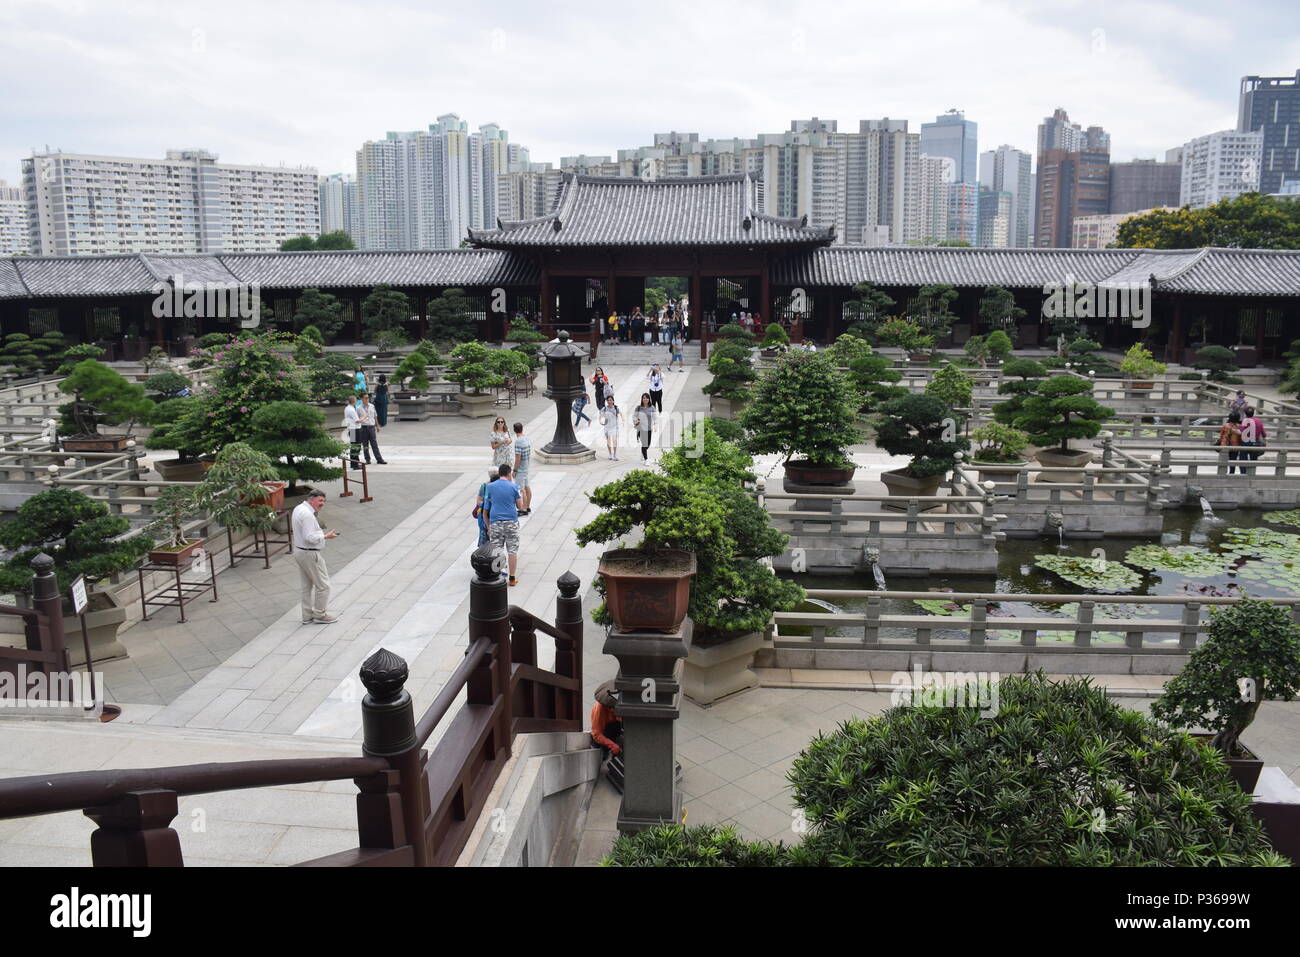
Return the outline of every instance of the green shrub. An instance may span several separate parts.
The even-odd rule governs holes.
[[[225,333],[209,333],[198,338],[195,346],[199,349],[212,349],[227,344],[232,340],[232,335]]]
[[[427,307],[428,324],[430,339],[441,342],[458,342],[475,341],[479,339],[478,325],[475,316],[475,304],[461,288],[446,289],[439,297],[429,301]]]
[[[766,326],[761,344],[764,349],[777,349],[789,345],[789,338],[783,327],[779,323],[769,322]]]
[[[972,455],[973,461],[991,463],[1006,463],[1023,461],[1023,455],[1029,444],[1028,437],[1023,431],[995,422],[991,422],[972,430],[969,437],[976,445]]]
[[[1193,368],[1208,370],[1210,381],[1221,383],[1228,383],[1234,378],[1229,375],[1240,368],[1235,364],[1236,354],[1230,349],[1217,345],[1209,345],[1198,350],[1192,364]]]
[[[448,380],[460,383],[471,394],[482,394],[483,390],[502,384],[506,378],[496,369],[492,355],[493,351],[479,341],[463,342],[453,349],[450,355],[450,366],[445,376]]]
[[[296,303],[293,318],[294,328],[298,330],[300,335],[311,339],[319,345],[323,346],[327,337],[331,338],[336,335],[346,322],[351,305],[341,302],[334,296],[314,288],[303,289]]]
[[[816,467],[843,467],[850,463],[848,449],[863,438],[855,423],[857,410],[863,402],[824,353],[797,352],[785,356],[776,367],[759,380],[751,402],[742,413],[741,424],[748,434],[748,449],[751,454],[779,453],[786,462],[798,453]]]
[[[380,353],[391,354],[408,342],[408,338],[405,332],[399,328],[381,329],[373,335],[372,342]]]
[[[379,333],[388,330],[403,330],[410,319],[412,312],[409,298],[405,294],[389,285],[380,284],[362,301],[361,310],[362,320],[367,340],[374,342]]]
[[[1027,433],[1034,444],[1042,448],[1055,447],[1062,452],[1069,452],[1069,439],[1093,438],[1101,431],[1105,421],[1114,414],[1114,410],[1099,404],[1092,397],[1092,382],[1074,376],[1062,375],[1038,381],[1033,392],[1023,397],[1022,406],[1011,424]]]
[[[1135,380],[1149,380],[1158,375],[1163,375],[1167,370],[1167,366],[1155,360],[1151,352],[1141,343],[1135,343],[1126,353],[1124,359],[1120,362],[1119,370],[1126,375]]]
[[[883,403],[879,410],[882,420],[876,430],[876,445],[891,455],[908,455],[912,458],[904,471],[912,477],[920,479],[944,474],[955,466],[955,452],[969,450],[969,441],[956,433],[957,424],[948,405],[932,395],[909,395]]]
[[[403,390],[408,389],[417,393],[421,392],[429,387],[430,383],[427,373],[427,362],[423,354],[417,350],[403,358],[395,370],[394,378],[399,389]]]
[[[270,457],[245,443],[229,443],[216,454],[215,460],[194,492],[195,500],[212,518],[228,528],[266,530],[270,528],[275,516],[274,510],[267,505],[249,504],[267,495],[267,488],[261,484],[282,477]]]
[[[84,359],[76,365],[68,376],[59,383],[59,390],[74,397],[72,402],[60,407],[61,419],[59,431],[62,435],[96,436],[100,425],[126,425],[129,435],[135,422],[148,416],[154,404],[145,396],[145,387],[129,382],[115,370],[94,359]]]
[[[948,361],[934,375],[925,388],[925,394],[935,397],[951,409],[969,408],[972,402],[974,383],[972,378]]]
[[[979,302],[978,310],[981,323],[986,327],[995,327],[1005,325],[1014,325],[1026,316],[1026,311],[1016,305],[1014,295],[1006,288],[999,286],[989,286],[985,290]],[[1000,358],[1005,358],[1005,354],[1010,352],[1010,341],[1008,337],[1006,352],[1001,356],[992,356],[995,362]],[[1005,337],[1006,333],[998,329],[997,333]]]
[[[289,481],[287,494],[296,494],[300,482],[323,482],[337,479],[343,474],[341,468],[326,466],[324,462],[341,456],[346,448],[345,444],[330,438],[323,428],[324,413],[320,410],[300,402],[278,401],[258,408],[251,417],[251,433],[248,444],[252,449],[265,454],[273,461],[275,472],[271,477]]]
[[[154,402],[163,402],[177,397],[179,393],[189,388],[192,382],[186,377],[176,372],[162,372],[149,377],[144,383],[144,387]]]
[[[744,402],[752,395],[750,386],[757,377],[752,364],[750,347],[739,340],[719,341],[711,350],[708,362],[708,370],[713,376],[712,380],[701,389],[705,394],[734,402]]]
[[[1001,329],[997,329],[987,335],[985,339],[985,346],[989,359],[996,362],[1003,362],[1011,357],[1015,346],[1008,334]]]
[[[1027,359],[1014,359],[1005,363],[1003,369],[1003,380],[998,389],[999,395],[1008,395],[1008,399],[993,406],[992,411],[995,420],[1005,425],[1013,425],[1016,417],[1020,414],[1025,398],[1032,394],[1037,387],[1037,380],[1047,376],[1047,370],[1044,363]]]
[[[910,354],[929,350],[934,346],[935,337],[926,333],[918,323],[899,317],[893,317],[879,324],[876,330],[877,339],[881,345],[899,348]]]
[[[787,859],[783,847],[766,842],[749,842],[739,838],[732,826],[708,825],[688,828],[677,825],[660,825],[633,835],[619,836],[609,854],[600,862],[603,867],[759,867],[783,866]]]
[[[85,343],[71,346],[67,348],[58,356],[54,374],[61,376],[67,376],[77,364],[85,359],[101,359],[105,354],[105,349],[93,344]]]
[[[756,338],[751,331],[736,323],[727,323],[717,329],[716,336],[719,343],[733,341],[745,345],[749,345],[755,342]]]

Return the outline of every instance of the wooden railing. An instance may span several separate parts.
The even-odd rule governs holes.
[[[776,611],[776,648],[859,648],[910,651],[918,650],[1007,652],[1027,649],[1065,654],[1078,653],[1177,655],[1188,654],[1208,631],[1209,623],[1203,616],[1207,606],[1234,604],[1243,599],[1229,598],[1157,596],[923,592],[808,589],[807,596],[835,603],[866,600],[863,612],[814,614]],[[961,613],[951,615],[883,614],[882,602],[889,601],[939,600],[963,607]],[[1006,602],[1057,605],[1078,604],[1071,617],[993,616],[989,611]],[[1138,606],[1177,611],[1177,617],[1097,617],[1098,607]],[[1266,599],[1273,604],[1289,608],[1294,619],[1300,624],[1300,599]],[[1039,645],[1043,633],[1072,633],[1070,642],[1051,641]],[[934,639],[934,631],[961,632],[966,638]],[[1099,633],[1120,633],[1122,640],[1105,643],[1097,641]],[[860,630],[860,635],[842,636],[827,635],[828,629]],[[811,628],[810,636],[792,635],[782,627]],[[1147,635],[1167,636],[1177,640],[1149,641]],[[991,633],[1011,633],[1015,638],[999,638]],[[890,630],[904,637],[883,635]]]
[[[70,674],[70,665],[63,629],[62,603],[52,558],[42,553],[32,558],[31,609],[0,604],[0,614],[22,617],[24,626],[25,648],[0,647],[0,672],[26,677],[36,674],[43,675],[45,690],[69,688],[71,683],[56,679]],[[13,685],[25,695],[29,687],[24,680]]]
[[[555,626],[509,604],[507,580],[494,568],[496,555],[489,545],[472,554],[475,579],[470,583],[469,644],[466,656],[417,723],[406,683],[409,668],[404,660],[381,647],[359,669],[367,694],[362,701],[363,737],[362,756],[258,761],[31,776],[0,780],[0,819],[81,810],[98,825],[90,840],[94,866],[180,866],[183,862],[179,834],[170,826],[178,811],[178,796],[352,778],[357,786],[357,847],[304,863],[308,866],[446,866],[455,862],[485,806],[487,798],[511,754],[515,733],[581,731],[583,620],[578,578],[569,572],[560,578]],[[540,631],[556,641],[554,672],[536,666],[536,633]],[[425,750],[426,743],[450,715],[450,721],[432,753]],[[452,712],[463,692],[464,703]]]

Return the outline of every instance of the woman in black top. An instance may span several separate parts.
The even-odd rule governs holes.
[[[386,374],[380,374],[378,378],[378,385],[372,398],[376,411],[377,423],[380,428],[387,425],[389,402],[389,390]]]
[[[605,405],[605,389],[607,384],[607,380],[601,368],[597,367],[591,379],[595,394],[595,405],[597,409],[603,409]]]

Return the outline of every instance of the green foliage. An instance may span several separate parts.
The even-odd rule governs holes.
[[[527,357],[531,369],[540,368],[544,363],[539,354],[541,344],[547,341],[547,337],[525,323],[512,321],[510,329],[505,337],[505,341],[516,343],[511,349]]]
[[[513,349],[491,350],[490,365],[493,370],[508,380],[517,380],[525,378],[532,370],[533,366],[528,356]]]
[[[408,338],[404,330],[397,328],[379,330],[372,338],[372,342],[376,347],[377,351],[383,354],[391,354],[408,342]]]
[[[1037,380],[1047,376],[1047,370],[1042,363],[1028,359],[1014,359],[1005,363],[1003,370],[1003,380],[998,389],[999,394],[1011,397],[993,406],[992,411],[995,420],[1005,425],[1013,425],[1016,417],[1020,415],[1025,398],[1032,394],[1038,386]]]
[[[1233,199],[1225,199],[1211,206],[1199,209],[1156,210],[1145,215],[1131,217],[1119,226],[1116,247],[1123,248],[1186,249],[1208,247],[1220,247],[1254,249],[1300,249],[1300,203],[1255,193],[1248,193]]]
[[[159,538],[156,546],[161,548],[180,549],[189,542],[184,536],[184,525],[200,513],[194,487],[182,485],[165,485],[152,504],[153,520],[140,529],[143,535]]]
[[[970,407],[972,402],[974,383],[971,377],[950,362],[946,362],[933,376],[925,388],[925,394],[933,396],[952,409]]]
[[[153,450],[176,450],[179,454],[179,461],[188,462],[208,451],[206,441],[190,435],[182,428],[178,428],[181,422],[200,405],[199,399],[191,396],[171,399],[157,403],[150,412],[147,421],[152,427],[152,432],[145,441],[146,448]]]
[[[433,340],[459,343],[473,341],[479,338],[477,321],[474,316],[475,304],[461,288],[446,289],[439,297],[429,301],[427,307],[429,334]]]
[[[954,317],[950,310],[951,304],[957,299],[958,293],[952,285],[943,283],[925,285],[919,289],[917,296],[907,302],[906,311],[908,318],[916,323],[926,335],[936,338],[946,335],[950,330]]]
[[[301,251],[308,251],[316,249],[315,239],[309,235],[304,234],[297,237],[293,237],[282,241],[280,248],[280,252]]]
[[[57,364],[54,370],[54,374],[60,376],[67,376],[77,364],[85,359],[100,359],[106,354],[104,349],[92,343],[85,343],[70,346],[57,357]]]
[[[342,475],[342,468],[326,466],[324,462],[341,456],[345,450],[345,444],[330,438],[323,428],[324,412],[301,402],[279,401],[267,404],[257,409],[251,417],[251,434],[248,440],[248,447],[273,459],[274,474],[268,477],[289,481],[288,494],[296,494],[299,482],[321,482],[334,480]]]
[[[321,234],[316,241],[315,248],[319,250],[351,250],[356,248],[350,234],[343,230],[339,230]]]
[[[308,324],[299,331],[299,335],[301,339],[309,340],[319,346],[324,346],[324,339],[321,330],[315,324]]]
[[[903,377],[887,357],[876,354],[865,340],[849,333],[844,333],[824,352],[836,366],[848,368],[847,379],[851,387],[861,398],[860,412],[870,413],[882,402],[908,394],[908,389],[895,385]]]
[[[830,359],[823,353],[798,352],[787,355],[757,383],[753,399],[742,414],[741,425],[749,435],[748,448],[752,454],[778,453],[787,461],[797,452],[815,466],[841,467],[849,463],[848,449],[863,438],[855,423],[856,413],[862,402]]]
[[[4,335],[3,345],[0,349],[0,360],[18,375],[28,375],[38,373],[46,367],[48,359],[63,352],[66,344],[61,332],[48,332],[35,338],[23,333],[15,333]]]
[[[740,487],[743,483],[755,480],[752,458],[739,443],[744,431],[735,423],[728,420],[709,418],[698,421],[685,429],[678,444],[664,453],[660,461],[661,470],[674,479],[694,485]]]
[[[131,383],[112,368],[94,359],[84,359],[75,366],[71,372],[59,385],[59,391],[72,395],[73,401],[61,408],[60,435],[97,436],[99,425],[127,425],[127,435],[136,421],[145,418],[154,405],[145,395],[145,386]]]
[[[196,343],[196,348],[203,350],[209,350],[230,343],[234,337],[226,333],[211,333],[200,336]]]
[[[217,453],[215,460],[194,492],[195,500],[210,516],[228,528],[268,530],[276,516],[271,506],[248,504],[267,495],[267,489],[262,483],[281,477],[270,457],[245,443],[229,443]],[[285,406],[292,403],[278,403]]]
[[[756,338],[752,332],[737,323],[727,323],[717,329],[716,336],[719,343],[728,342],[734,342],[744,345],[749,345],[755,342]]]
[[[427,373],[427,361],[422,353],[417,350],[405,356],[394,372],[394,378],[399,389],[409,389],[414,392],[418,393],[429,387],[430,383]]]
[[[0,564],[0,592],[30,594],[31,560],[42,551],[53,558],[60,591],[65,593],[75,578],[83,574],[93,582],[134,567],[153,544],[144,534],[122,538],[131,528],[125,517],[111,515],[107,506],[70,489],[54,488],[31,497],[21,504],[13,520],[0,525],[0,547],[17,552]]]
[[[1091,371],[1105,372],[1112,371],[1114,367],[1102,356],[1100,343],[1085,338],[1076,340],[1070,343],[1067,348],[1067,359],[1085,374]]]
[[[367,340],[373,342],[378,334],[385,330],[404,329],[411,317],[411,302],[405,294],[389,285],[380,284],[362,301],[361,310],[362,320]]]
[[[1068,582],[1086,590],[1110,593],[1127,592],[1141,585],[1142,577],[1121,562],[1109,561],[1103,558],[1082,557],[1063,555],[1036,555],[1035,565],[1053,573]]]
[[[985,290],[979,302],[978,311],[981,323],[986,326],[1000,327],[1006,325],[1013,325],[1025,317],[1026,311],[1016,305],[1014,295],[1006,288],[999,286],[988,286]],[[1003,336],[1007,334],[999,329]]]
[[[308,288],[303,290],[297,301],[293,318],[294,327],[301,335],[308,336],[308,329],[313,329],[315,334],[310,336],[318,345],[323,345],[326,337],[333,338],[346,322],[349,305],[341,302],[334,296],[314,288]]]
[[[905,470],[913,478],[925,478],[946,473],[955,466],[954,452],[969,450],[969,440],[957,434],[957,426],[950,408],[946,403],[931,395],[909,395],[885,402],[879,409],[882,419],[876,430],[876,445],[891,455],[908,455],[912,458]]]
[[[644,307],[647,314],[653,315],[657,315],[660,309],[667,305],[668,298],[662,290],[658,288],[647,286],[644,293]]]
[[[355,360],[349,355],[337,353],[327,353],[307,363],[305,387],[311,401],[333,405],[345,403],[347,399],[355,394],[353,373],[355,369]]]
[[[994,421],[974,429],[970,433],[970,439],[976,444],[972,457],[975,462],[996,463],[1007,463],[1023,461],[1025,451],[1029,444],[1028,436],[1022,431]]]
[[[752,364],[750,347],[737,338],[717,342],[711,351],[708,361],[708,369],[714,378],[701,389],[704,393],[734,402],[747,401],[751,395],[750,385],[758,378]]]
[[[1114,414],[1114,410],[1099,404],[1092,397],[1092,382],[1074,376],[1062,375],[1038,381],[1034,390],[1023,398],[1020,409],[1010,424],[1025,431],[1035,445],[1045,448],[1054,445],[1063,452],[1069,452],[1069,439],[1093,438],[1101,431],[1104,423]]]
[[[1240,737],[1254,720],[1261,702],[1268,700],[1292,701],[1300,691],[1300,626],[1292,620],[1288,609],[1248,598],[1232,606],[1212,609],[1208,639],[1194,650],[1182,672],[1166,683],[1163,695],[1150,707],[1153,715],[1177,728],[1215,730],[1213,746],[1226,756],[1238,757]]]
[[[1218,578],[1226,575],[1236,562],[1235,558],[1209,551],[1203,547],[1189,545],[1167,546],[1156,544],[1146,544],[1130,548],[1123,559],[1126,563],[1151,571],[1173,571],[1184,576],[1194,578]]]
[[[1236,356],[1232,350],[1223,346],[1215,345],[1210,345],[1199,349],[1195,355],[1195,360],[1192,364],[1193,368],[1208,370],[1210,382],[1228,383],[1232,378],[1230,374],[1237,371],[1239,367],[1235,364]]]
[[[927,351],[934,346],[935,337],[929,334],[916,322],[899,317],[894,317],[881,322],[876,329],[877,340],[881,345],[899,348],[909,353]]]
[[[989,356],[986,336],[972,335],[966,341],[963,348],[965,354],[969,360],[978,364],[980,368],[987,368]]]
[[[422,339],[417,344],[414,351],[422,355],[425,359],[427,365],[437,365],[441,363],[442,359],[434,343],[426,339]]]
[[[450,364],[445,376],[448,380],[460,383],[471,394],[481,394],[483,390],[502,384],[506,378],[496,370],[493,364],[492,351],[485,345],[476,341],[467,341],[457,346],[450,354]]]
[[[848,368],[854,360],[874,354],[871,346],[865,339],[846,332],[838,337],[825,351],[837,367]]]
[[[1014,349],[1014,345],[1009,335],[1002,330],[998,329],[989,333],[986,337],[985,348],[990,359],[994,361],[1004,361],[1010,358]]]
[[[1166,365],[1155,360],[1151,352],[1141,343],[1134,343],[1126,353],[1124,358],[1121,362],[1119,368],[1122,373],[1136,380],[1149,380],[1158,375],[1162,375],[1168,370]]]
[[[868,281],[853,286],[851,292],[854,298],[845,302],[844,311],[854,317],[850,324],[848,331],[857,337],[865,339],[873,335],[878,324],[895,305],[895,300]]]
[[[725,443],[733,445],[742,445],[745,438],[744,428],[738,423],[727,419],[714,418],[710,417],[705,419],[711,432]]]
[[[765,349],[779,349],[789,345],[789,338],[783,327],[779,323],[770,322],[766,325],[761,345]]]
[[[191,387],[191,382],[187,377],[175,372],[162,372],[149,377],[144,384],[144,388],[154,402],[160,402],[175,398],[182,391]]]
[[[687,828],[680,825],[660,825],[632,835],[622,835],[615,842],[610,852],[601,862],[601,867],[762,867],[785,866],[786,854],[781,845],[767,842],[748,842],[737,836],[734,826],[707,825]]]

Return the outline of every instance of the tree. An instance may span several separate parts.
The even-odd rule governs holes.
[[[935,397],[952,409],[969,408],[972,402],[974,383],[971,377],[950,362],[946,362],[934,375],[925,388],[925,394]]]
[[[735,341],[725,341],[714,346],[708,360],[708,369],[714,378],[701,389],[705,394],[734,402],[742,402],[748,400],[751,394],[750,385],[757,377],[752,365],[749,347]]]
[[[876,430],[876,445],[891,455],[907,455],[912,457],[904,470],[911,478],[922,479],[945,474],[955,466],[955,452],[969,450],[969,441],[957,434],[952,412],[948,404],[932,395],[908,395],[884,403],[879,410],[882,420]]]
[[[546,336],[535,330],[525,323],[512,321],[510,328],[505,337],[505,341],[515,343],[511,348],[527,357],[531,368],[538,368],[543,364],[539,354],[541,344],[547,341]],[[431,361],[436,361],[437,357],[435,349]],[[429,348],[433,350],[433,346],[429,342]]]
[[[644,307],[648,315],[657,315],[659,310],[667,305],[668,298],[662,289],[647,286],[645,290],[644,299]]]
[[[845,302],[843,311],[853,317],[850,321],[848,332],[860,338],[866,339],[872,336],[877,325],[895,305],[895,300],[870,282],[862,282],[853,286],[851,290],[852,298]]]
[[[924,285],[919,290],[917,296],[909,301],[906,309],[908,317],[920,325],[924,332],[937,338],[946,335],[950,330],[954,317],[949,308],[959,295],[952,285],[944,283]]]
[[[995,329],[986,336],[985,348],[989,358],[993,361],[1004,362],[1012,355],[1015,346],[1008,334],[1000,329]]]
[[[403,329],[411,317],[411,307],[409,298],[403,293],[386,284],[379,284],[363,301],[361,307],[362,319],[367,338],[372,341],[374,336],[383,330],[396,329]]]
[[[60,407],[61,419],[58,432],[63,435],[96,436],[99,424],[114,425],[126,424],[128,435],[135,422],[147,416],[154,405],[146,396],[144,386],[131,383],[113,369],[94,359],[85,359],[76,365],[68,376],[59,385],[60,391],[73,396],[72,403]]]
[[[248,446],[272,459],[278,477],[289,482],[287,494],[295,494],[299,481],[322,482],[337,479],[344,473],[341,468],[325,466],[323,462],[341,456],[346,448],[344,443],[331,439],[323,429],[324,416],[321,410],[299,402],[277,401],[258,408],[252,415]]]
[[[1210,381],[1233,384],[1242,382],[1240,378],[1235,377],[1230,374],[1239,370],[1235,363],[1236,355],[1231,349],[1217,345],[1204,346],[1196,352],[1192,368],[1208,370],[1208,377]]]
[[[1026,316],[1026,311],[1016,305],[1014,295],[1006,288],[999,286],[990,286],[985,289],[979,303],[979,316],[983,326],[998,329],[1013,326]]]
[[[316,241],[310,236],[306,234],[284,240],[281,244],[280,251],[284,252],[293,251],[308,251],[316,249]]]
[[[1069,439],[1093,438],[1100,432],[1106,420],[1114,414],[1114,410],[1100,405],[1092,397],[1092,382],[1069,375],[1060,375],[1036,382],[1034,391],[1024,397],[1020,410],[1011,424],[1027,433],[1034,444],[1043,448],[1054,446],[1062,453],[1069,453]]]
[[[351,250],[356,248],[350,234],[343,230],[338,230],[320,235],[315,244],[315,248],[319,250]]]
[[[38,372],[44,367],[46,358],[63,350],[63,338],[61,333],[46,333],[36,338],[23,333],[10,333],[4,337],[4,344],[0,351],[0,361],[5,362],[18,375],[28,375]]]
[[[450,381],[459,382],[470,394],[479,395],[483,390],[502,384],[506,378],[495,370],[492,363],[492,350],[480,342],[470,341],[457,346],[450,354],[450,367],[444,376]]]
[[[797,352],[788,355],[759,381],[752,401],[742,413],[741,423],[749,435],[747,446],[751,454],[779,453],[786,462],[798,451],[811,465],[819,467],[845,467],[851,463],[847,450],[863,438],[855,423],[858,408],[862,403],[832,361],[822,353]]]
[[[927,334],[917,322],[899,317],[892,317],[879,324],[876,329],[876,336],[881,345],[899,348],[908,353],[914,353],[928,350],[934,347],[935,335]]]
[[[195,491],[195,499],[208,514],[227,528],[268,530],[275,519],[275,513],[271,506],[258,502],[265,499],[268,491],[262,483],[277,479],[277,468],[268,456],[245,443],[237,442],[223,447]]]
[[[315,288],[308,288],[303,290],[296,304],[293,319],[293,328],[303,334],[309,328],[314,328],[317,333],[317,341],[323,345],[325,338],[332,338],[345,324],[345,305],[332,295]]]
[[[1011,396],[1007,400],[993,405],[992,412],[995,420],[1001,424],[1012,426],[1021,411],[1025,398],[1033,393],[1037,386],[1036,380],[1046,377],[1048,370],[1038,361],[1026,359],[1015,359],[1005,363],[1003,369],[1004,378],[998,389],[998,394]]]
[[[414,351],[403,358],[395,370],[394,377],[399,390],[409,390],[416,393],[421,392],[429,387],[430,383],[427,373],[427,361],[422,353]]]
[[[761,345],[763,349],[783,350],[789,346],[789,337],[782,326],[775,322],[769,322],[765,328]]]
[[[1233,199],[1225,199],[1211,206],[1199,209],[1156,210],[1145,215],[1131,217],[1120,225],[1116,244],[1118,248],[1189,249],[1212,246],[1233,248],[1300,249],[1300,203],[1255,193],[1247,193]]]
[[[85,359],[100,359],[106,354],[104,349],[92,343],[83,343],[68,347],[58,356],[54,374],[60,376],[67,376],[77,364]]]
[[[428,302],[427,312],[430,338],[437,342],[459,343],[479,340],[478,323],[474,314],[475,304],[461,288],[445,289],[440,296]]]

